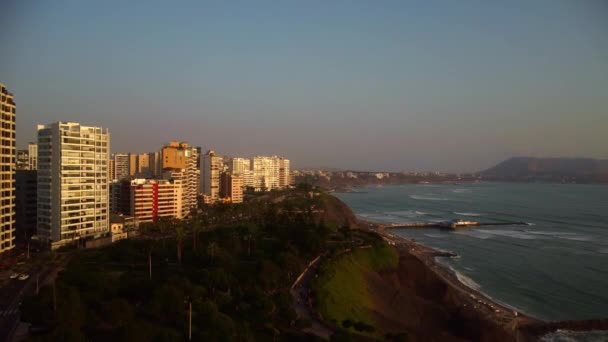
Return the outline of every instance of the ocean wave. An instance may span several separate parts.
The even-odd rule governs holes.
[[[445,235],[443,234],[423,234],[426,236],[432,238],[445,238]]]
[[[559,330],[547,334],[541,337],[538,341],[547,342],[562,342],[597,341],[606,341],[608,338],[608,331],[601,331],[597,330],[589,331],[572,331],[559,329]]]
[[[466,286],[472,289],[476,290],[480,290],[481,286],[472,279],[469,277],[455,270],[453,269],[455,268],[450,267],[450,268],[454,273],[459,281]]]
[[[453,190],[452,191],[452,192],[457,193],[467,193],[472,191],[469,189],[455,189]]]
[[[608,248],[601,248],[603,249],[599,249],[598,252],[599,253],[604,254],[608,254]]]
[[[493,236],[490,234],[485,234],[485,233],[474,230],[469,230],[467,231],[463,230],[459,230],[455,232],[457,234],[464,235],[479,239],[485,240],[490,238]]]
[[[476,216],[481,216],[484,215],[480,213],[468,212],[453,212],[454,214],[464,216],[471,216],[478,217]]]
[[[574,236],[558,236],[558,238],[567,240],[576,241],[591,241],[592,239],[592,237],[584,235],[576,235]]]
[[[446,201],[450,199],[443,197],[438,197],[422,195],[410,195],[409,197],[413,199],[420,200],[442,201]]]
[[[524,231],[515,231],[507,230],[493,229],[491,230],[479,229],[475,231],[487,234],[500,236],[512,238],[517,239],[528,240],[532,240],[537,239],[537,236],[532,235],[534,234],[529,234]]]
[[[420,211],[416,211],[414,212],[418,215],[427,215],[427,213]]]

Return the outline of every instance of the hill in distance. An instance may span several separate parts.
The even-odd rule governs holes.
[[[608,182],[608,160],[604,160],[585,158],[545,158],[523,157],[515,157],[506,160],[495,166],[481,172],[480,174],[483,178],[491,180],[535,181],[587,182]]]

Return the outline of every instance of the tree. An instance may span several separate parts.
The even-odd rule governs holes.
[[[213,259],[214,259],[216,251],[217,245],[218,244],[214,241],[213,241],[209,243],[207,247],[207,252],[209,256]]]
[[[193,213],[191,223],[193,243],[193,250],[196,251],[197,249],[197,243],[198,237],[203,227],[201,218],[197,213]]]
[[[186,233],[186,228],[184,222],[177,222],[173,221],[173,227],[176,235],[177,253],[177,259],[179,264],[181,264],[182,256],[182,246],[183,238],[185,237]]]

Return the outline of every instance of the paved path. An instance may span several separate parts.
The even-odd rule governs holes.
[[[321,338],[329,340],[330,336],[332,335],[333,331],[321,324],[319,320],[315,318],[310,307],[308,306],[307,301],[310,291],[309,286],[311,281],[316,273],[317,266],[320,260],[320,256],[311,262],[307,268],[303,272],[296,280],[292,286],[290,292],[294,298],[294,308],[299,319],[309,320],[313,326],[302,330],[305,332],[312,334]]]

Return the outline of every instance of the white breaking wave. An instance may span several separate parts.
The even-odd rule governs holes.
[[[464,193],[471,192],[471,190],[469,189],[456,189],[452,190],[452,192],[457,193]]]
[[[450,268],[454,273],[459,281],[466,286],[470,288],[476,290],[478,290],[482,287],[473,280],[467,276],[457,271],[455,271],[451,266]]]
[[[486,234],[501,236],[513,238],[518,239],[528,240],[532,240],[537,239],[537,236],[535,236],[531,234],[527,234],[526,232],[517,231],[505,230],[493,229],[491,230],[479,229],[476,231]]]
[[[480,213],[468,212],[454,212],[454,214],[464,216],[471,216],[478,217],[476,216],[481,216],[484,215]]]
[[[427,215],[427,213],[420,211],[415,211],[416,214],[421,215]]]
[[[443,197],[424,196],[422,195],[410,195],[409,197],[413,199],[420,200],[424,200],[441,201],[445,201],[450,199]]]
[[[608,340],[608,331],[601,331],[597,330],[587,331],[573,331],[558,329],[557,331],[549,333],[541,337],[538,341],[547,342],[571,342],[594,341],[604,341]]]

